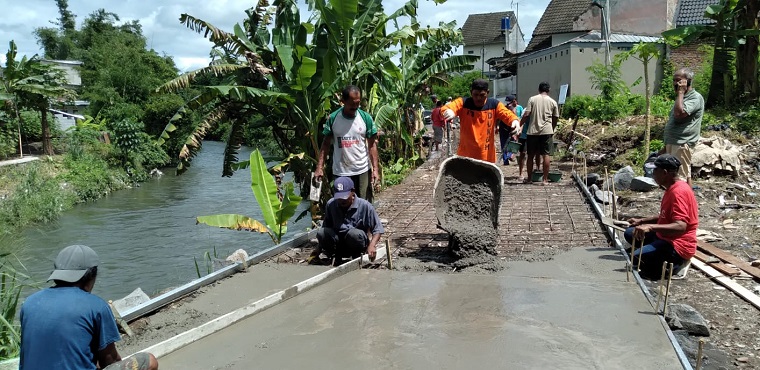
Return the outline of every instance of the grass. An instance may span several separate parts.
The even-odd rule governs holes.
[[[0,236],[0,360],[17,357],[20,350],[20,326],[16,319],[21,294],[25,286],[22,281],[26,276],[18,270],[23,267],[16,257],[20,245],[16,239],[7,234]]]

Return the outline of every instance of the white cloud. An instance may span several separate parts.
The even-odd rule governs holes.
[[[149,47],[173,57],[181,72],[206,65],[211,44],[199,34],[188,29],[178,21],[181,13],[187,13],[209,22],[224,30],[232,30],[234,23],[242,23],[247,9],[254,3],[249,0],[218,0],[203,2],[195,0],[155,0],[151,2],[140,0],[128,0],[105,2],[98,0],[77,0],[69,2],[69,8],[77,17],[78,26],[91,13],[102,7],[118,15],[122,21],[140,20]],[[53,0],[31,0],[17,1],[5,0],[0,17],[0,53],[5,54],[9,40],[15,40],[21,55],[42,54],[32,33],[35,28],[53,26],[49,23],[58,17],[57,8]],[[472,0],[448,0],[445,4],[437,5],[431,0],[419,2],[418,19],[423,25],[437,26],[439,22],[455,20],[460,28],[470,13],[483,13],[513,10],[508,1],[481,2],[474,8]],[[519,22],[528,40],[549,0],[519,1]],[[407,0],[386,0],[383,5],[388,13],[401,7]],[[309,14],[305,2],[299,0],[302,19],[306,19]]]

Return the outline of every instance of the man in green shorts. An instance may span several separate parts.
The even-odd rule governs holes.
[[[540,93],[530,98],[523,112],[522,120],[521,124],[529,124],[527,132],[527,151],[528,155],[527,164],[527,177],[523,182],[530,182],[533,172],[533,163],[541,159],[543,174],[543,178],[542,185],[547,185],[549,173],[551,148],[553,144],[553,135],[559,119],[559,110],[557,102],[549,96],[550,86],[547,82],[541,82],[538,88]]]
[[[692,187],[691,168],[693,149],[700,137],[701,131],[701,125],[705,102],[702,96],[693,88],[692,83],[695,74],[687,68],[681,68],[673,74],[673,85],[676,92],[676,100],[673,108],[670,113],[668,121],[664,129],[664,147],[660,154],[666,153],[674,156],[680,161],[681,165],[678,172],[679,177],[687,181],[688,185]]]

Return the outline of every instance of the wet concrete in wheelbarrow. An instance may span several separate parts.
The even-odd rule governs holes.
[[[554,260],[539,262],[510,262],[507,269],[491,274],[451,274],[366,270],[352,272],[189,345],[160,359],[162,369],[249,369],[253,368],[314,369],[358,368],[443,369],[483,368],[488,369],[680,369],[677,357],[657,317],[635,283],[626,281],[621,258],[612,248],[576,248],[554,256]]]

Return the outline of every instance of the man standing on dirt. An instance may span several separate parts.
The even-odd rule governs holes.
[[[488,81],[481,79],[475,79],[471,85],[471,97],[465,99],[461,98],[456,99],[445,105],[441,110],[446,121],[451,120],[458,116],[460,120],[460,140],[457,155],[496,163],[495,141],[496,120],[508,122],[513,134],[518,131],[520,125],[519,118],[502,103],[496,99],[488,97],[489,93]]]
[[[21,327],[21,347],[19,369],[97,369],[110,370],[125,369],[158,370],[158,362],[151,353],[139,353],[123,361],[114,344],[121,339],[110,305],[91,292],[97,277],[98,256],[91,248],[81,245],[73,245],[63,249],[58,255],[54,264],[55,269],[48,279],[55,281],[55,286],[43,290],[29,296],[22,306],[20,315]]]
[[[559,110],[557,102],[549,96],[550,86],[547,82],[540,82],[538,89],[540,93],[530,98],[524,110],[522,118],[522,124],[529,124],[527,131],[527,177],[523,181],[527,183],[531,181],[534,161],[541,159],[543,172],[543,179],[542,184],[547,186],[548,182],[550,163],[550,154],[552,150],[553,142],[553,135],[559,119]]]
[[[317,238],[319,245],[311,254],[309,262],[315,261],[323,252],[330,258],[334,258],[334,264],[339,265],[343,257],[355,258],[366,252],[370,260],[374,261],[376,254],[376,247],[384,230],[378,214],[372,204],[356,195],[353,182],[350,177],[339,177],[334,181],[333,188],[334,197],[327,202],[322,226],[317,233]]]
[[[703,97],[692,86],[694,74],[689,68],[682,68],[675,72],[673,78],[673,85],[677,95],[674,106],[670,113],[668,121],[664,129],[664,141],[665,147],[660,153],[667,153],[677,157],[682,164],[678,173],[691,187],[691,166],[693,149],[701,135],[701,124],[705,105]]]
[[[661,203],[660,214],[644,218],[632,218],[628,220],[630,226],[623,235],[628,243],[634,243],[634,239],[643,241],[643,248],[638,248],[631,260],[641,258],[641,276],[653,279],[658,279],[663,262],[673,263],[674,274],[684,267],[696,252],[697,244],[696,233],[698,226],[698,208],[694,193],[685,181],[679,180],[678,173],[682,163],[675,157],[669,154],[661,154],[654,162],[654,179],[665,191]]]
[[[379,169],[377,145],[376,146],[377,129],[370,115],[359,108],[362,96],[359,88],[353,85],[348,85],[343,89],[341,97],[343,106],[329,115],[323,130],[324,139],[318,156],[318,160],[314,174],[317,181],[322,181],[324,164],[331,147],[333,148],[332,161],[332,178],[344,176],[350,177],[356,185],[356,194],[371,203],[373,199],[372,186],[379,178]]]

